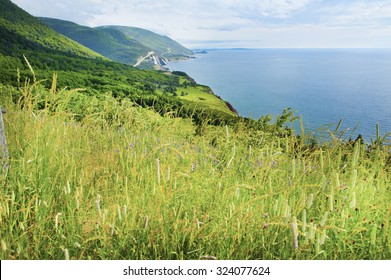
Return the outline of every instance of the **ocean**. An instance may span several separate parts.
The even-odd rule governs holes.
[[[381,135],[391,132],[391,49],[258,49],[256,50],[209,50],[207,54],[196,54],[194,59],[172,63],[167,66],[172,70],[183,71],[187,73],[199,83],[210,86],[216,95],[231,103],[241,116],[256,119],[266,114],[279,115],[286,108],[292,108],[296,115],[302,117],[305,128],[314,133],[321,131],[333,130],[342,118],[341,130],[348,129],[344,136],[355,138],[359,133],[368,141],[376,136],[376,124],[379,124]]]

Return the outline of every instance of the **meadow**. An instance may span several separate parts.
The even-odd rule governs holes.
[[[211,126],[206,122],[195,125],[191,118],[178,118],[168,112],[164,116],[138,106],[127,98],[118,99],[109,94],[86,95],[79,89],[57,88],[55,75],[50,88],[45,88],[40,81],[27,81],[18,87],[0,86],[1,105],[7,109],[4,120],[10,158],[3,158],[3,170],[1,174],[0,213],[0,259],[133,259],[137,260],[152,259],[244,259],[284,259],[330,260],[391,259],[391,232],[390,228],[391,200],[391,146],[386,137],[379,135],[371,143],[343,140],[338,127],[324,132],[326,139],[321,142],[306,134],[304,128],[294,134],[289,128],[298,120],[287,111],[273,122],[268,118],[261,118],[256,128],[245,122],[239,122],[234,125]]]

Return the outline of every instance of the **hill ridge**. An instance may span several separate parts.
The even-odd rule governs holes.
[[[61,34],[78,42],[83,45],[112,60],[131,65],[135,64],[137,62],[137,58],[145,54],[147,51],[146,47],[118,30],[101,30],[91,27],[84,26],[71,21],[45,17],[39,17],[38,19],[46,25]]]
[[[107,26],[89,27],[75,23],[71,21],[45,17],[38,17],[41,21],[54,30],[70,38],[112,60],[135,66],[142,68],[150,68],[154,67],[159,69],[167,64],[169,60],[186,59],[194,53],[167,36],[160,35],[149,30],[133,27],[111,25]]]
[[[12,34],[16,36],[20,36],[34,43],[36,47],[56,50],[65,53],[71,53],[80,56],[90,58],[104,58],[102,55],[64,36],[59,34],[25,11],[9,0],[0,0],[0,23],[2,27],[2,32]],[[1,41],[5,41],[4,37]]]

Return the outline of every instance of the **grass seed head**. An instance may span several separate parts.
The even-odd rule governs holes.
[[[58,227],[60,223],[60,215],[61,217],[62,213],[57,213],[55,217],[55,228],[57,232],[58,228]]]

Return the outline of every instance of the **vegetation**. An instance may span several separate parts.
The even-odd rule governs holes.
[[[20,88],[1,87],[2,106],[6,106],[5,122],[10,158],[0,178],[3,187],[0,198],[0,213],[1,259],[195,259],[211,256],[220,259],[390,259],[391,246],[390,215],[390,143],[376,141],[370,146],[357,142],[344,142],[331,139],[322,144],[313,145],[308,135],[298,137],[283,132],[289,117],[286,111],[273,125],[264,119],[264,130],[255,129],[242,121],[233,127],[204,125],[202,135],[196,133],[197,127],[188,119],[174,118],[169,114],[163,117],[137,106],[127,98],[119,100],[107,94],[88,96],[77,90],[57,88],[55,76],[48,91],[40,82],[23,84]]]
[[[221,102],[216,96],[204,93],[210,97],[218,101],[219,106],[215,107],[186,100],[182,100],[176,96],[176,91],[182,91],[179,77],[161,71],[139,70],[125,64],[113,62],[67,38],[55,32],[42,23],[7,0],[1,0],[0,25],[0,84],[6,85],[19,86],[18,82],[23,81],[27,78],[32,79],[29,67],[25,61],[26,57],[34,68],[35,80],[46,80],[46,87],[50,88],[50,80],[54,70],[59,76],[58,87],[83,88],[85,93],[91,95],[101,93],[107,93],[119,98],[126,97],[144,107],[150,107],[163,115],[168,112],[175,112],[177,116],[186,117],[197,115],[199,119],[206,115],[213,120],[220,119],[224,122],[231,120],[233,115],[227,106],[221,106]],[[100,30],[102,34],[114,34],[120,31]],[[198,87],[193,82],[191,86]],[[20,78],[15,79],[16,73]]]
[[[6,50],[9,52],[19,52],[20,44],[21,42],[27,49],[39,49],[44,51],[49,50],[64,53],[70,55],[91,58],[103,58],[102,56],[68,38],[60,35],[42,23],[37,19],[18,7],[9,0],[1,0],[0,3],[0,50]]]
[[[182,59],[192,55],[191,51],[168,37],[159,35],[150,31],[134,27],[112,26],[105,26],[93,28],[82,26],[72,22],[57,19],[45,18],[39,18],[41,21],[61,34],[68,37],[106,57],[114,61],[132,65],[135,65],[141,57],[145,57],[152,50],[155,54],[164,59]],[[153,65],[149,65],[149,60],[142,63],[140,67],[153,69]]]
[[[72,22],[48,18],[40,18],[40,20],[58,32],[72,39],[93,50],[114,61],[132,65],[136,64],[138,58],[145,56],[149,51],[154,50],[145,46],[138,41],[118,30],[114,28],[92,28],[76,24]]]
[[[118,30],[140,42],[140,43],[153,50],[159,55],[165,57],[173,59],[174,58],[181,58],[186,57],[194,53],[177,42],[166,36],[162,36],[152,32],[148,30],[143,29],[134,27],[118,26],[104,26],[103,28],[110,28]]]
[[[388,137],[378,134],[369,145],[360,139],[344,140],[344,132],[339,130],[340,124],[333,130],[323,131],[323,140],[306,134],[303,125],[299,133],[292,130],[298,118],[288,108],[273,121],[270,115],[254,120],[237,117],[208,87],[196,84],[186,73],[139,70],[124,64],[112,62],[47,29],[7,0],[0,0],[0,106],[8,111],[3,115],[9,154],[1,153],[2,165],[0,173],[0,259],[198,259],[202,258],[233,259],[391,259],[390,205],[391,193],[391,144]],[[34,32],[50,35],[35,39]]]
[[[180,83],[180,77],[171,74],[149,70],[139,70],[125,65],[103,60],[87,60],[83,58],[54,54],[35,51],[30,62],[31,65],[39,64],[41,69],[34,70],[34,79],[31,74],[24,57],[0,56],[0,65],[11,65],[11,69],[6,66],[0,68],[1,77],[0,82],[6,85],[21,86],[21,81],[28,79],[42,80],[47,89],[51,86],[50,82],[53,71],[44,69],[54,66],[59,77],[57,82],[59,87],[82,88],[84,95],[98,95],[102,93],[113,96],[119,99],[126,98],[145,108],[151,108],[162,115],[170,113],[178,117],[194,117],[198,119],[209,119],[216,123],[237,122],[237,115],[228,109],[224,102],[213,94],[204,86],[200,86],[196,84],[186,87]],[[201,103],[183,99],[175,93],[191,90],[201,96],[206,96],[212,103]],[[14,78],[18,72],[19,78]]]

